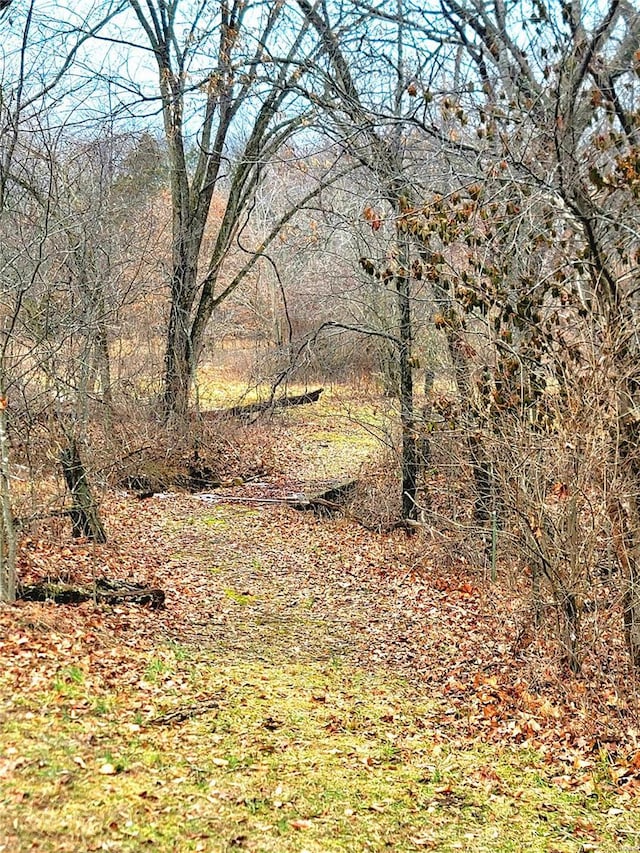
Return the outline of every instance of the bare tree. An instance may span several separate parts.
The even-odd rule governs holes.
[[[185,415],[207,325],[214,310],[240,283],[278,232],[278,227],[271,231],[242,269],[228,279],[225,275],[225,260],[250,215],[254,193],[263,176],[264,167],[293,133],[304,124],[308,108],[295,103],[295,83],[304,73],[305,63],[315,48],[307,24],[289,16],[286,4],[231,2],[203,3],[129,1],[157,69],[157,95],[161,107],[169,160],[173,225],[170,283],[171,298],[165,355],[164,401],[165,414]],[[227,203],[213,246],[206,250],[204,238],[214,193],[223,187]]]

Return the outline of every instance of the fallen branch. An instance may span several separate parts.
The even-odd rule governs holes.
[[[206,502],[229,503],[246,503],[267,504],[290,505],[297,509],[302,508],[303,503],[306,507],[308,503],[307,498],[303,498],[299,495],[267,498],[268,497],[238,496],[231,496],[200,493],[195,497]]]
[[[149,725],[168,725],[183,722],[194,717],[202,715],[220,709],[220,701],[223,697],[223,693],[219,693],[216,697],[201,701],[192,705],[176,709],[159,716],[149,721]]]

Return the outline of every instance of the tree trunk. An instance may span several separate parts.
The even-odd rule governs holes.
[[[432,392],[435,374],[431,368],[426,368],[424,378],[424,388],[425,402],[421,414],[420,430],[417,443],[418,463],[418,471],[423,483],[422,507],[424,511],[431,511],[432,507],[431,495],[426,486],[426,473],[431,465],[431,442],[429,437],[431,424],[433,419]]]
[[[99,381],[102,400],[110,409],[113,405],[113,399],[111,377],[111,367],[108,340],[107,326],[104,317],[104,300],[102,297],[102,313],[97,322],[97,326],[95,336],[95,371]]]
[[[193,299],[187,287],[174,287],[166,341],[163,410],[165,418],[176,417],[180,420],[186,420],[189,407],[190,392],[195,369],[190,334],[190,315]]]
[[[479,525],[486,527],[492,517],[494,509],[494,489],[492,464],[487,457],[480,438],[474,434],[469,434],[468,439],[469,450],[475,488],[474,513],[474,519]]]
[[[413,336],[410,283],[408,271],[408,257],[409,251],[406,239],[401,239],[398,263],[401,267],[395,278],[399,324],[399,335],[400,339],[399,356],[400,387],[399,391],[401,412],[402,446],[402,519],[407,520],[417,520],[419,513],[417,495],[419,471],[419,461],[414,407],[412,350]]]
[[[75,538],[84,537],[98,543],[106,543],[106,535],[99,514],[97,505],[93,498],[86,471],[80,457],[76,441],[72,439],[69,444],[60,454],[60,460],[66,484],[70,492],[72,500],[71,516],[72,520],[72,534]]]
[[[566,590],[561,590],[558,603],[561,610],[562,629],[561,633],[566,654],[566,662],[572,672],[578,674],[581,670],[581,665],[579,655],[580,623],[580,609],[576,595]]]
[[[16,595],[16,537],[10,497],[9,456],[9,441],[7,429],[6,404],[6,399],[3,392],[0,397],[0,502],[1,506],[0,517],[0,600],[7,602],[14,602]]]

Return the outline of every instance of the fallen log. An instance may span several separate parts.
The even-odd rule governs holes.
[[[301,511],[312,511],[319,516],[328,516],[342,512],[346,503],[350,500],[358,484],[358,480],[353,480],[335,485],[318,494],[290,504],[295,509]]]
[[[269,401],[238,405],[222,411],[221,414],[233,417],[247,418],[255,415],[259,415],[278,408],[284,408],[314,403],[318,401],[324,390],[322,387],[313,391],[302,394],[285,396]]]
[[[50,582],[21,587],[18,591],[18,598],[27,601],[53,601],[59,604],[77,604],[92,600],[101,603],[114,605],[128,603],[146,606],[153,610],[164,608],[165,600],[165,590],[121,581],[111,581],[103,578],[96,581],[94,588],[88,587],[75,587],[66,583]]]

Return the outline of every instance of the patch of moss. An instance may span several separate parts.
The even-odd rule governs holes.
[[[242,593],[232,588],[226,588],[224,591],[224,595],[231,600],[240,605],[248,605],[253,603],[257,600],[256,597],[248,593]]]
[[[229,521],[225,518],[224,518],[219,515],[208,517],[201,519],[201,522],[208,527],[213,528],[221,529],[225,529],[229,526]]]

